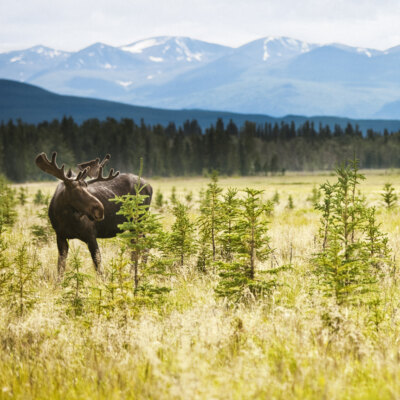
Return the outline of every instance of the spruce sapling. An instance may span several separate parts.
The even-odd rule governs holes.
[[[8,281],[8,303],[16,312],[18,316],[21,316],[36,303],[36,293],[35,284],[37,271],[40,265],[35,253],[31,255],[28,250],[28,245],[26,241],[20,246],[18,247],[16,256],[14,260],[10,265],[11,271],[10,278]]]
[[[129,194],[115,197],[112,201],[121,204],[120,210],[116,213],[125,217],[125,222],[117,226],[122,231],[117,236],[121,239],[124,244],[125,248],[131,250],[131,273],[134,279],[133,294],[137,304],[148,303],[154,301],[169,290],[163,287],[153,286],[150,282],[153,277],[158,275],[154,271],[156,268],[158,274],[162,275],[159,269],[160,264],[152,258],[149,264],[147,262],[149,253],[152,249],[156,250],[162,247],[164,237],[161,224],[158,216],[149,211],[149,205],[145,204],[147,195],[140,194],[144,187],[140,183],[140,172],[138,181],[135,187],[135,194]],[[142,171],[142,159],[140,171]]]
[[[350,162],[336,169],[337,182],[333,184],[326,184],[321,187],[324,194],[323,204],[315,207],[323,212],[320,231],[321,251],[314,257],[315,273],[318,278],[318,284],[325,296],[334,297],[338,305],[365,302],[367,294],[376,290],[376,262],[383,254],[387,255],[386,239],[380,231],[375,219],[375,211],[367,206],[364,198],[357,189],[360,182],[364,178],[358,171],[358,164],[355,159]]]
[[[67,314],[71,314],[76,317],[83,315],[86,304],[89,298],[88,280],[93,277],[82,272],[83,264],[82,266],[82,261],[79,255],[79,248],[75,248],[71,253],[71,257],[70,262],[71,268],[66,274],[62,284],[64,291],[63,299],[67,302]]]
[[[156,194],[155,192],[154,204],[156,209],[161,210],[164,205],[164,200],[162,192],[161,193],[160,189],[157,189]]]
[[[235,235],[235,231],[238,218],[240,211],[240,201],[237,196],[237,189],[232,188],[228,188],[227,192],[223,196],[223,200],[221,204],[222,213],[221,224],[221,234],[219,238],[221,245],[223,259],[227,261],[232,261],[233,257],[233,240]]]
[[[398,200],[398,197],[393,186],[389,183],[386,183],[383,188],[383,193],[381,193],[381,196],[383,200],[385,207],[389,210],[393,209],[396,205]]]
[[[286,208],[290,210],[294,209],[294,204],[292,195],[289,195],[288,198],[288,202],[286,206]]]
[[[280,200],[280,196],[278,191],[276,190],[272,198],[272,202],[276,204],[277,205],[279,204]]]
[[[26,204],[27,200],[27,188],[23,187],[20,187],[18,193],[18,200],[20,205],[23,206]]]
[[[169,252],[179,259],[179,265],[183,266],[186,259],[195,253],[196,248],[194,235],[195,231],[194,223],[190,221],[189,214],[189,206],[188,206],[178,201],[172,206],[172,213],[175,218],[175,220],[171,228],[172,232],[169,236],[168,243]]]
[[[211,175],[211,180],[205,193],[200,205],[200,216],[198,221],[199,223],[200,239],[202,243],[208,243],[211,248],[212,261],[216,261],[217,247],[217,242],[221,227],[222,216],[221,209],[221,201],[220,196],[222,192],[222,188],[218,184],[218,171],[213,171]]]
[[[269,245],[267,214],[268,216],[270,212],[270,203],[263,203],[260,197],[263,191],[246,188],[245,191],[246,197],[240,201],[240,210],[232,239],[232,249],[234,253],[234,257],[232,262],[219,262],[219,274],[221,279],[216,289],[216,294],[221,297],[226,297],[235,302],[241,301],[247,297],[255,298],[265,296],[270,294],[272,289],[276,284],[275,274],[283,268],[279,268],[261,271],[257,268],[259,263],[267,260],[272,251]]]

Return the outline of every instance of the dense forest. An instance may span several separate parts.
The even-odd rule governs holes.
[[[386,132],[382,134],[369,130],[364,137],[359,128],[349,124],[344,130],[338,125],[333,129],[307,122],[296,128],[295,123],[267,124],[263,125],[247,122],[241,127],[236,126],[232,121],[225,126],[221,119],[203,132],[196,120],[187,121],[181,128],[172,123],[165,127],[160,125],[150,126],[143,121],[138,124],[131,119],[116,120],[111,118],[105,120],[91,119],[78,125],[73,119],[64,117],[61,121],[44,122],[35,125],[17,121],[0,124],[0,173],[12,181],[40,180],[49,178],[33,165],[36,154],[45,151],[49,156],[53,150],[59,153],[59,160],[69,166],[97,157],[103,157],[107,152],[112,155],[112,166],[118,170],[137,173],[140,157],[144,158],[144,176],[182,176],[199,175],[214,169],[225,175],[255,175],[276,174],[288,171],[332,169],[340,162],[356,155],[362,168],[383,168],[400,167],[400,132]]]

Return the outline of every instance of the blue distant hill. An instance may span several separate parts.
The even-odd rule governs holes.
[[[99,42],[74,52],[58,50],[39,45],[26,49],[0,53],[0,78],[14,80],[35,85],[60,94],[100,99],[133,105],[139,104],[147,107],[173,109],[222,110],[236,113],[269,115],[275,117],[287,115],[332,115],[356,119],[400,119],[399,108],[392,105],[400,100],[400,46],[384,50],[355,47],[337,43],[327,44],[308,43],[294,38],[267,36],[234,48],[181,36],[158,36],[115,47]]]
[[[59,95],[32,85],[10,80],[0,79],[0,121],[6,123],[11,119],[15,120],[20,119],[25,122],[32,123],[37,123],[71,116],[78,124],[90,118],[97,118],[101,120],[111,117],[118,120],[122,118],[130,118],[139,123],[142,118],[146,124],[154,125],[159,124],[166,125],[172,122],[179,126],[188,120],[196,119],[200,125],[204,129],[215,123],[219,117],[226,123],[232,120],[240,127],[248,120],[259,124],[289,122],[294,121],[297,126],[308,120],[314,122],[317,128],[319,124],[328,125],[332,128],[337,124],[344,127],[349,123],[355,126],[357,124],[363,132],[372,129],[378,132],[382,132],[386,129],[390,131],[400,131],[400,120],[359,120],[344,118],[320,116],[309,117],[301,116],[287,116],[279,118],[258,114],[244,114],[221,111],[212,111],[192,109],[174,110],[135,106],[121,103],[82,97]]]

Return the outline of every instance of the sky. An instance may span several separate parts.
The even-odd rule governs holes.
[[[11,0],[0,0],[0,52],[23,49],[39,44],[61,50],[76,51],[97,42],[118,46],[154,36],[185,36],[210,42],[236,47],[257,39],[268,36],[284,36],[319,44],[336,42],[353,46],[374,48],[382,50],[400,45],[400,0],[199,0]]]

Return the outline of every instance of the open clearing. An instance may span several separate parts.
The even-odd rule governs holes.
[[[219,183],[223,188],[234,187],[241,189],[248,187],[265,190],[264,198],[269,199],[278,191],[280,199],[271,218],[270,229],[271,245],[274,250],[273,262],[279,265],[292,263],[293,268],[279,275],[280,285],[269,299],[229,308],[224,301],[215,297],[214,290],[219,278],[214,269],[205,274],[196,270],[194,258],[168,279],[171,290],[162,306],[145,309],[135,317],[121,323],[120,317],[91,314],[73,318],[67,314],[61,302],[63,289],[57,281],[57,250],[55,240],[43,245],[31,246],[31,250],[36,252],[40,262],[36,286],[36,305],[22,317],[14,316],[6,305],[0,306],[0,399],[270,399],[400,399],[400,290],[396,272],[393,280],[382,280],[381,291],[385,300],[379,312],[383,316],[377,326],[365,308],[339,308],[315,289],[310,259],[317,250],[317,238],[320,215],[307,200],[314,186],[335,178],[330,174],[289,174],[285,176],[221,178]],[[389,212],[381,205],[380,194],[385,183],[392,183],[397,192],[400,188],[400,171],[386,171],[364,171],[367,179],[360,186],[369,203],[378,206],[378,219],[388,236],[393,258],[400,260],[399,208]],[[15,256],[18,245],[24,241],[32,244],[31,226],[39,221],[37,213],[42,207],[33,204],[32,199],[38,188],[49,195],[53,193],[56,182],[17,185],[28,188],[28,204],[18,207],[18,219],[13,228],[6,232],[10,256]],[[193,190],[192,218],[196,218],[198,192],[210,182],[207,178],[149,179],[155,193],[159,189],[167,200],[174,185],[180,199]],[[94,285],[101,281],[95,274],[90,255],[85,244],[73,239],[69,244],[75,249],[79,247],[85,273],[90,274]],[[105,270],[117,255],[119,247],[117,239],[99,240]],[[162,215],[166,230],[171,224],[172,216],[165,210]],[[286,208],[289,194],[293,197],[294,209]],[[323,318],[328,313],[331,319],[330,326]]]

